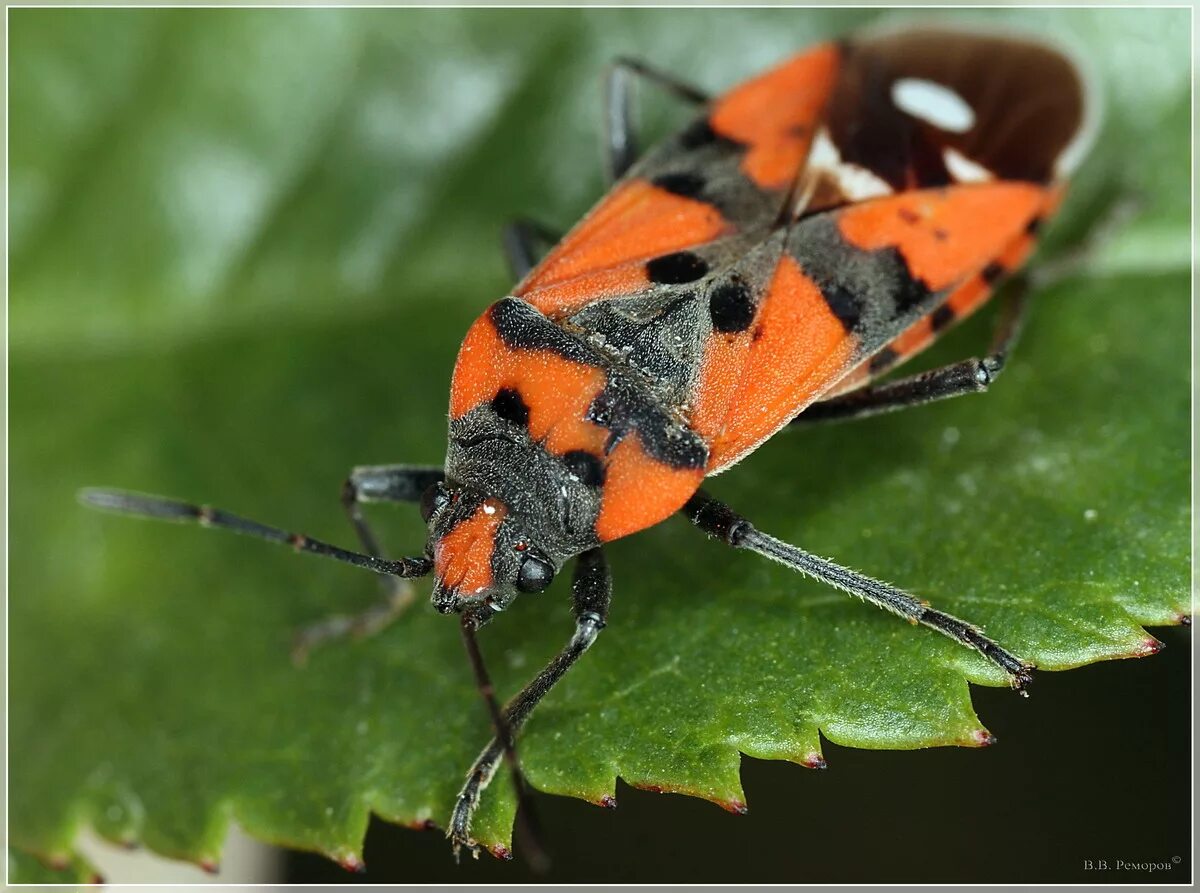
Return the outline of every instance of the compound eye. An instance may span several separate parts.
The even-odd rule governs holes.
[[[520,591],[528,593],[540,592],[547,588],[554,578],[555,570],[553,566],[546,558],[531,552],[525,555],[518,573],[517,587]]]
[[[433,514],[449,503],[450,497],[443,484],[439,482],[428,487],[422,495],[420,501],[420,512],[424,521],[428,523]]]

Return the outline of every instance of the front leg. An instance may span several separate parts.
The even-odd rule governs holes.
[[[814,555],[759,531],[746,518],[699,490],[682,510],[691,522],[707,533],[737,548],[747,549],[914,622],[923,624],[980,653],[1008,675],[1012,687],[1022,693],[1031,680],[1031,665],[1018,658],[987,637],[975,626],[930,607],[927,603],[901,590]]]
[[[365,553],[379,558],[383,555],[376,536],[361,510],[362,504],[370,502],[419,502],[425,491],[445,477],[441,466],[380,465],[354,468],[342,487],[341,502]],[[300,629],[293,639],[292,658],[297,665],[303,665],[314,647],[331,640],[344,637],[361,638],[372,636],[387,627],[409,607],[415,598],[414,586],[407,580],[381,573],[379,579],[384,595],[383,599],[360,613],[353,615],[336,614]]]
[[[576,625],[574,633],[565,647],[505,708],[503,718],[509,740],[514,737],[537,705],[592,644],[605,625],[611,600],[611,578],[606,560],[600,547],[584,553],[577,559],[572,586],[572,594]],[[481,795],[493,778],[505,753],[504,743],[499,733],[485,748],[470,769],[451,816],[448,833],[456,855],[464,846],[474,853],[478,844],[470,835],[470,825]]]

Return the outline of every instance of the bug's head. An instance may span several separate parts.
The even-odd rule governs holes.
[[[433,605],[442,613],[473,613],[481,624],[504,609],[521,593],[541,592],[550,585],[556,571],[554,562],[526,536],[503,501],[470,488],[437,483],[428,489],[421,500],[421,510],[429,529],[429,545],[434,561]]]

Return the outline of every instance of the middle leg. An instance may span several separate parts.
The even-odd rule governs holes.
[[[546,251],[560,240],[562,236],[534,221],[522,217],[506,224],[501,233],[502,249],[514,283],[522,281],[539,261]]]
[[[611,183],[622,177],[637,159],[639,153],[632,117],[632,100],[631,77],[635,76],[650,82],[688,105],[700,106],[710,101],[706,93],[636,59],[621,56],[610,66],[605,81],[605,126],[607,174]]]
[[[632,118],[632,78],[637,77],[650,82],[687,104],[704,105],[709,97],[698,89],[635,59],[617,58],[607,70],[604,85],[604,121],[606,174],[610,183],[620,179],[636,160],[639,152]],[[557,243],[562,236],[535,222],[521,218],[508,223],[501,233],[502,248],[514,281],[520,281],[533,269],[546,249]]]

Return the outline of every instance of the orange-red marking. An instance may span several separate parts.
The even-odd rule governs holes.
[[[895,358],[883,370],[871,371],[869,359],[859,364],[838,382],[837,386],[828,392],[827,397],[839,396],[865,384],[873,378],[906,361],[931,345],[941,333],[933,330],[931,316],[925,316],[915,322],[885,346],[896,354]],[[954,324],[966,318],[984,305],[992,293],[992,287],[980,274],[971,276],[949,294],[944,304],[954,312]],[[1022,233],[1012,240],[994,261],[1008,274],[1020,268],[1034,249],[1036,241],[1032,236]]]
[[[608,542],[657,524],[679,510],[697,490],[705,474],[704,469],[675,469],[661,463],[646,454],[637,435],[630,435],[620,441],[609,456],[600,512],[596,524],[596,532],[600,542]]]
[[[873,200],[849,207],[839,213],[840,232],[853,245],[868,251],[894,246],[903,255],[912,273],[934,291],[948,288],[995,257],[996,246],[1009,244],[1040,211],[1045,200],[1045,190],[1033,184],[1001,182],[911,192]]]
[[[605,384],[606,376],[600,368],[574,362],[548,351],[522,351],[510,349],[501,339],[488,315],[484,314],[470,328],[462,346],[451,383],[450,416],[456,420],[475,407],[490,400],[503,388],[517,389],[529,410],[529,434],[536,441],[543,441],[551,453],[561,455],[571,450],[585,449],[597,454],[601,451],[608,434],[607,430],[584,419],[586,411]]]
[[[719,344],[724,336],[716,335],[707,349],[692,417],[693,427],[711,443],[708,473],[716,473],[734,463],[786,423],[842,373],[854,350],[855,343],[829,308],[818,287],[787,254],[780,260],[751,330],[737,336],[734,342],[741,350]]]
[[[679,196],[643,180],[633,180],[618,187],[579,224],[526,278],[513,293],[519,296],[529,295],[531,303],[548,314],[562,314],[598,298],[582,288],[559,290],[549,302],[534,293],[550,286],[562,286],[577,278],[650,259],[686,248],[690,249],[714,239],[728,231],[728,225],[716,208],[705,202]],[[644,275],[637,281],[629,271],[618,275],[617,282],[645,282]]]
[[[729,92],[715,103],[709,122],[716,133],[749,146],[742,164],[743,172],[760,187],[771,190],[786,189],[792,184],[808,155],[814,128],[833,89],[840,55],[835,45],[826,44],[800,55]]]
[[[1007,271],[1013,271],[1020,268],[1033,252],[1036,246],[1036,241],[1032,235],[1026,235],[1013,241],[1003,253],[997,258],[997,262]]]
[[[435,573],[444,586],[467,596],[482,592],[493,585],[491,561],[496,533],[506,513],[504,505],[497,500],[489,498],[485,500],[471,516],[457,525],[436,543],[434,549]]]
[[[584,274],[559,282],[519,291],[521,297],[548,317],[555,319],[567,316],[586,305],[608,299],[638,293],[648,284],[644,260],[635,260],[621,265]]]

